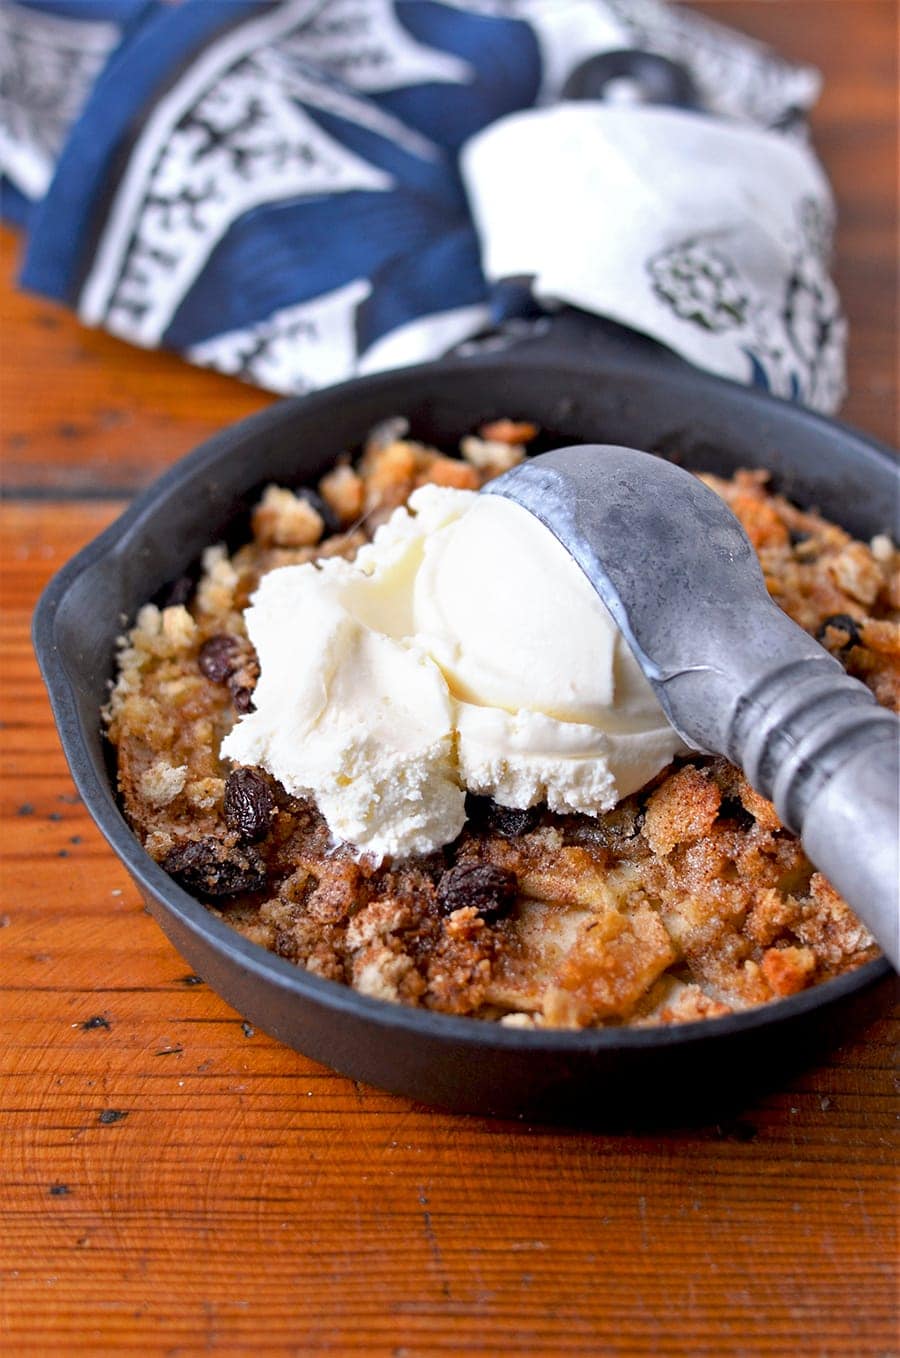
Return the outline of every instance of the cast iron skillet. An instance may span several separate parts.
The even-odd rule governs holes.
[[[882,960],[778,1004],[722,1019],[658,1029],[531,1032],[390,1005],[315,976],[241,938],[177,885],[140,847],[118,809],[110,760],[99,724],[123,619],[189,567],[206,545],[224,538],[239,539],[246,514],[264,483],[313,484],[339,453],[358,444],[375,423],[397,413],[410,418],[413,436],[448,447],[485,420],[505,415],[537,422],[548,446],[581,442],[624,444],[660,453],[691,468],[728,474],[740,466],[771,468],[777,487],[802,504],[817,507],[859,537],[894,531],[898,468],[891,452],[847,428],[802,409],[700,372],[660,347],[609,324],[568,312],[473,345],[440,362],[361,379],[296,400],[285,401],[220,433],[170,470],[52,580],[37,606],[34,642],[73,777],[90,813],[133,877],[154,916],[193,969],[253,1024],[337,1071],[398,1093],[459,1111],[559,1119],[657,1113],[669,1121],[690,1119],[773,1078],[786,1057],[808,1060],[814,1042],[828,1041],[883,1006],[890,968]]]

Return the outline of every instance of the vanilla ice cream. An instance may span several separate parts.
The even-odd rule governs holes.
[[[245,619],[262,668],[251,711],[224,740],[221,753],[237,762],[265,766],[292,794],[314,798],[335,837],[377,857],[428,852],[454,839],[463,826],[465,790],[490,795],[503,805],[523,808],[545,800],[552,810],[598,814],[637,789],[684,749],[606,608],[568,553],[532,514],[507,499],[428,485],[413,493],[408,508],[398,509],[352,563],[339,558],[273,570],[262,579]]]

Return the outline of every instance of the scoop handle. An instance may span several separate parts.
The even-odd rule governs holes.
[[[857,749],[812,797],[803,820],[801,838],[807,854],[873,933],[893,966],[900,972],[900,806],[900,742],[886,733],[869,745]]]
[[[785,664],[787,645],[781,653],[782,663],[770,668],[745,694],[733,713],[725,750],[742,767],[753,786],[772,800],[783,823],[799,834],[809,858],[841,894],[878,941],[894,968],[900,969],[900,722],[894,714],[878,705],[868,687],[844,673],[841,667],[821,650],[817,657],[808,655],[808,639],[783,614],[771,635],[776,654],[778,634],[797,645],[796,659]]]

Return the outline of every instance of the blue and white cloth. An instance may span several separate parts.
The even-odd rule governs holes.
[[[827,182],[806,141],[803,118],[818,94],[819,76],[702,17],[654,0],[141,0],[5,0],[0,7],[0,155],[4,213],[28,232],[22,284],[73,307],[82,320],[142,346],[174,348],[188,359],[291,395],[354,375],[432,358],[502,320],[525,282],[537,307],[575,305],[648,333],[699,365],[831,412],[843,395],[844,324],[826,263],[834,211]],[[638,50],[678,63],[697,93],[697,108],[663,108],[627,101],[628,87],[612,81],[609,99],[575,103],[563,97],[566,81],[588,58]]]

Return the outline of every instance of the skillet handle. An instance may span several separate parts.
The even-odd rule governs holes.
[[[521,361],[530,365],[544,354],[555,364],[569,360],[582,365],[595,359],[608,366],[611,360],[624,369],[651,373],[672,370],[697,374],[699,369],[657,341],[617,322],[566,305],[552,314],[535,315],[532,307],[530,313],[509,317],[492,330],[467,340],[449,351],[448,357],[477,358],[490,353],[501,353],[512,362]],[[524,298],[527,281],[519,280]]]

